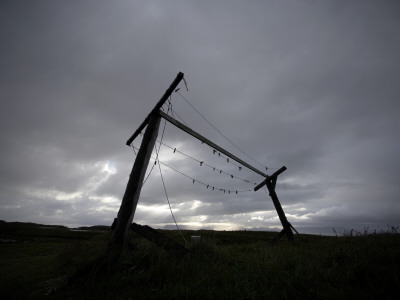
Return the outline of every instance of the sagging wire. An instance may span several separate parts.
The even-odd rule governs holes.
[[[191,156],[179,150],[175,147],[173,147],[159,140],[156,140],[157,142],[166,147],[172,150],[173,150],[173,154],[178,153],[192,160],[197,162],[201,166],[205,166],[211,169],[215,172],[216,171],[220,173],[218,174],[223,174],[228,176],[232,178],[232,179],[236,179],[250,184],[257,185],[257,183],[251,181],[240,177],[229,173],[217,168],[216,167],[198,159]],[[243,169],[247,170],[247,168],[234,164],[234,165],[238,166],[239,170],[239,171]],[[228,158],[226,162],[232,163]],[[220,152],[219,155],[221,156]]]
[[[162,144],[168,148],[172,149],[175,154],[177,152],[197,162],[202,166],[203,165],[220,173],[228,176],[232,178],[235,178],[244,182],[255,185],[258,183],[250,182],[249,180],[241,178],[232,174],[226,172],[221,169],[216,168],[216,167],[199,160],[195,158],[172,147],[164,143],[163,144],[163,139],[166,127],[166,120],[164,120],[164,125],[162,133],[161,140],[155,139],[159,144],[158,151],[156,147],[157,154],[151,169],[143,183],[142,186],[146,183],[154,168],[158,160],[160,163],[158,156]],[[167,165],[163,163],[163,164],[177,172],[193,180],[193,183],[197,182],[202,184],[207,187],[207,189],[211,186],[214,191],[215,187],[208,184],[195,179]],[[238,193],[252,191],[250,190],[232,191],[227,189],[217,188],[217,190],[224,191],[228,191],[229,195],[230,192],[238,194]],[[247,170],[247,168],[234,163],[226,156],[226,161],[238,167],[240,172],[243,168]],[[167,114],[170,110],[173,115],[171,99],[171,95],[168,100],[168,101]],[[131,143],[130,147],[131,146],[136,156],[135,148]],[[213,150],[213,154],[217,153],[217,150],[211,147]],[[219,151],[217,156],[224,157]],[[139,135],[143,135],[142,131]]]
[[[176,147],[174,148],[166,144],[161,141],[157,140],[160,144],[161,148],[161,144],[168,148],[170,148],[175,153],[177,152],[184,156],[193,160],[197,162],[202,166],[203,165],[211,169],[219,171],[221,175],[222,174],[227,175],[233,179],[234,178],[242,181],[248,183],[250,183],[254,185],[258,184],[254,182],[250,182],[250,181],[226,172],[221,169],[218,169],[211,165],[197,159],[189,155],[178,150],[177,149]],[[235,163],[226,156],[222,155],[218,152],[218,156],[226,159],[226,162],[236,166],[240,172],[243,169],[248,171],[252,173],[253,171],[243,166],[239,165]],[[167,115],[170,110],[172,115],[175,119],[174,112],[174,111],[172,107],[171,99],[171,95],[168,100],[168,106]],[[211,146],[209,147],[213,150],[213,154],[214,154],[218,151],[213,148]],[[189,127],[182,119],[178,116],[185,125]],[[175,90],[176,93],[179,89],[179,88]]]
[[[156,149],[157,161],[159,162],[158,165],[162,182],[164,190],[169,207],[171,214],[176,226],[184,241],[187,247],[189,245],[187,241],[181,231],[179,227],[175,217],[172,210],[168,195],[166,188],[165,182],[163,176],[160,162],[158,158],[160,149]]]
[[[149,173],[148,174],[143,182],[142,187],[143,187],[146,182],[151,174],[156,163],[158,158],[158,154],[161,147],[162,141],[164,136],[166,125],[166,120],[164,120],[164,124],[162,133],[161,138],[161,140],[159,142],[159,148],[157,152],[157,146],[156,148],[155,146],[157,155],[155,161],[155,162],[152,166]],[[136,156],[135,148],[132,143],[130,146],[133,150],[135,154]],[[143,135],[142,131],[140,134],[141,135]],[[156,141],[158,141],[157,139]]]
[[[177,119],[181,119],[179,120],[188,127],[190,128],[190,126],[184,121],[182,117],[180,117],[180,116],[175,110],[171,109],[172,116],[176,119],[175,115],[179,118]]]
[[[146,182],[151,174],[154,167],[154,164],[152,164],[152,167],[146,177],[142,184],[142,188]],[[132,144],[128,146],[131,147],[135,155],[137,155],[136,150],[139,150],[139,148],[137,148]]]
[[[193,110],[197,113],[212,127],[223,137],[229,142],[238,150],[252,160],[264,168],[266,168],[266,166],[265,165],[260,163],[239,147],[227,137],[217,128],[195,107],[194,106],[194,105],[177,90],[176,93],[186,102],[190,105]]]
[[[158,164],[161,164],[178,173],[188,178],[194,183],[198,183],[208,188],[213,191],[224,191],[229,193],[235,194],[253,191],[252,189],[244,190],[233,190],[225,188],[217,187],[210,184],[208,184],[190,176],[178,170],[163,162],[158,159],[157,158]],[[151,157],[151,158],[155,160],[155,158]],[[135,149],[139,149],[137,148],[135,147]]]
[[[175,147],[170,146],[164,143],[162,143],[164,146],[174,151],[172,152],[174,153],[178,153],[197,162],[201,166],[205,166],[211,169],[213,169],[213,171],[217,171],[221,173],[219,174],[224,174],[232,178],[233,179],[234,178],[242,181],[247,183],[251,183],[255,185],[257,184],[248,180],[237,176],[226,172],[221,169],[216,168],[216,167],[209,164],[205,162],[191,156],[181,151],[180,151]],[[243,169],[241,168],[243,167],[239,166],[239,170]],[[229,159],[227,160],[228,164],[230,162]]]
[[[245,167],[236,163],[229,159],[229,157],[220,154],[222,153],[218,152],[218,156],[221,157],[225,157],[227,161],[227,163],[231,163],[231,164],[236,166],[239,170],[240,172],[244,167],[244,170],[246,170],[251,173],[255,172]],[[169,101],[169,105],[172,116],[172,117],[176,119],[175,115],[181,120],[183,124],[190,128],[190,126],[173,110],[171,101]],[[218,151],[212,147],[208,145],[213,151],[213,155],[214,154]],[[174,91],[177,92],[181,89],[179,88]],[[236,177],[237,178],[243,180],[242,178]],[[190,156],[186,155],[187,157],[191,158]],[[205,141],[202,141],[202,145],[204,142]],[[164,145],[167,146],[168,148],[168,145]],[[268,169],[267,166],[266,169]],[[171,95],[170,98],[171,100]],[[271,168],[274,169],[276,168]]]
[[[227,156],[226,156],[222,153],[213,148],[214,147],[209,146],[212,150],[213,151],[213,155],[217,155],[219,157],[224,160],[226,160],[226,162],[233,165],[237,167],[239,171],[245,170],[249,172],[250,173],[254,173],[254,171],[249,169],[246,167],[242,165],[240,165],[236,163]]]

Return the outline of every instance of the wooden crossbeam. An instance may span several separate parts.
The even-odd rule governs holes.
[[[267,176],[267,178],[262,182],[254,188],[254,191],[256,191],[258,190],[266,184],[268,180],[274,180],[272,179],[277,178],[278,175],[282,173],[286,170],[288,169],[284,166],[283,167],[276,171],[276,172],[269,176]]]
[[[207,144],[211,147],[224,154],[230,158],[241,164],[247,168],[264,177],[268,178],[269,176],[263,172],[250,165],[221,147],[206,138],[180,122],[165,113],[161,111],[158,111],[159,115],[166,120],[177,127],[182,130],[203,142]]]
[[[182,72],[179,72],[174,80],[164,94],[150,113],[145,119],[139,127],[126,142],[126,145],[130,145],[133,141],[142,131],[148,123],[149,121],[149,116],[158,112],[163,105],[180,82],[183,79],[184,75]]]

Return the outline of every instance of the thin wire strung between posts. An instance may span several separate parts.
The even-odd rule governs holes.
[[[176,119],[175,115],[179,118],[177,119],[181,119],[179,120],[188,127],[190,128],[190,127],[183,119],[176,111],[172,109],[172,103],[170,103],[171,105],[171,111],[172,117]]]
[[[157,149],[160,150],[161,144],[170,149],[174,151],[174,153],[178,153],[187,157],[195,161],[201,165],[199,166],[204,166],[209,168],[222,174],[229,176],[229,177],[237,179],[247,183],[250,183],[254,185],[257,185],[257,183],[226,172],[211,165],[194,157],[190,156],[190,155],[178,150],[177,148],[166,144],[161,140],[156,139],[157,142],[160,143],[160,147]],[[228,158],[230,157],[225,156],[216,150],[211,147],[209,148],[213,149],[213,154],[216,154],[218,152],[218,156],[227,160],[225,161],[237,167],[239,171],[244,170],[245,170],[251,173],[255,173],[253,171],[248,169],[244,166],[239,165],[231,161],[233,160]],[[143,135],[142,131],[139,135]],[[135,152],[135,148],[132,148],[134,152]],[[165,129],[165,124],[164,126],[164,131]],[[152,168],[153,169],[154,165]]]
[[[175,115],[180,119],[182,123],[186,125],[186,126],[190,128],[190,127],[177,112],[173,110],[172,105],[172,101],[171,103],[172,98],[172,94],[171,94],[168,100],[168,108],[167,115],[169,111],[171,111],[172,117],[176,119]],[[176,92],[181,88],[179,88],[174,91]]]
[[[194,183],[198,183],[213,191],[219,191],[230,194],[235,194],[254,191],[252,190],[254,189],[242,190],[234,190],[213,186],[215,185],[208,184],[190,176],[178,170],[163,162],[158,159],[155,159],[152,155],[151,158],[155,161],[153,165],[156,165],[157,163],[162,164],[167,167],[176,172],[190,179]],[[138,150],[138,148],[132,145],[130,147],[134,148],[134,149]]]
[[[189,155],[183,152],[178,150],[175,146],[175,148],[164,143],[161,144],[164,145],[164,146],[174,151],[172,152],[174,153],[178,153],[197,162],[200,166],[204,166],[209,168],[220,173],[221,174],[227,175],[233,179],[234,178],[242,181],[247,183],[251,183],[255,185],[258,184],[248,180],[226,172],[221,169],[219,169],[214,166],[209,164],[204,161],[200,161],[200,160]],[[239,171],[246,167],[244,167],[233,163],[235,165],[239,168]],[[227,163],[230,163],[229,158],[227,158]]]
[[[240,164],[235,163],[234,161],[227,156],[222,153],[221,153],[212,147],[208,145],[206,146],[209,146],[211,150],[212,149],[214,155],[218,154],[217,156],[224,160],[226,160],[228,164],[229,163],[236,166],[239,170],[239,171],[244,170],[245,170],[250,173],[254,173],[254,171],[249,169],[246,167]],[[265,168],[268,170],[278,170],[278,168],[274,168],[270,167],[271,168]]]
[[[186,125],[186,126],[190,128],[190,127],[183,119],[175,110],[171,110],[172,116],[173,117],[176,119],[175,114],[178,118],[179,119],[180,119],[182,123]]]
[[[255,172],[251,170],[244,166],[240,165],[229,159],[230,158],[226,156],[219,152],[211,146],[207,145],[209,147],[213,150],[213,154],[217,154],[215,153],[218,152],[218,156],[222,158],[227,160],[227,163],[230,163],[235,166],[240,170],[238,171],[245,170],[251,173],[253,173]],[[175,114],[181,120],[183,124],[190,128],[190,127],[175,111],[171,108],[172,117],[176,119]],[[276,168],[270,168],[273,169],[278,169]]]
[[[202,114],[192,105],[190,101],[185,98],[178,90],[174,91],[186,102],[190,105],[193,110],[197,113],[212,127],[223,137],[232,144],[235,148],[241,152],[253,161],[255,162],[264,168],[268,169],[267,167],[256,160],[240,148],[228,138],[218,129]]]
[[[164,179],[162,174],[160,162],[158,158],[159,153],[159,149],[158,152],[156,147],[156,149],[157,158],[156,163],[157,161],[159,162],[158,165],[162,182],[164,190],[169,207],[173,220],[186,245],[187,246],[188,246],[188,242],[186,240],[179,227],[175,217],[172,210],[168,195],[165,184]],[[160,145],[161,147],[161,142]]]
[[[157,160],[158,158],[158,153],[160,150],[161,146],[165,131],[166,126],[166,122],[164,119],[164,125],[161,137],[161,140],[155,140],[158,141],[160,143],[159,148],[157,154]],[[150,170],[150,171],[146,177],[142,184],[142,188],[146,182],[151,174],[155,165],[156,164],[153,164]],[[172,105],[170,101],[169,102],[167,113],[168,113],[171,108],[172,110]],[[135,150],[135,146],[134,148],[132,144],[128,146],[131,147],[132,147],[134,154],[137,155],[136,151]],[[143,134],[141,131],[140,133],[141,137]],[[136,149],[138,149],[137,147]],[[171,99],[171,96],[170,97]]]
[[[161,147],[162,142],[164,135],[166,126],[166,122],[165,120],[163,130],[162,132],[159,148],[157,153],[157,146],[156,148],[155,146],[157,155],[156,159],[158,159],[158,153]],[[143,187],[146,182],[151,174],[155,165],[153,164],[150,170],[150,171],[143,182],[142,187]],[[136,156],[136,154],[135,149],[131,143],[130,148],[132,145],[132,148]],[[141,133],[140,133],[141,135],[143,134]]]
[[[164,120],[164,126],[162,134],[161,140],[155,139],[159,144],[158,152],[156,148],[157,155],[156,159],[152,158],[156,161],[153,165],[142,186],[143,186],[148,179],[155,165],[158,161],[162,163],[158,158],[158,154],[162,144],[163,145],[177,152],[197,162],[202,166],[205,166],[218,172],[221,174],[227,175],[232,178],[235,178],[244,182],[254,184],[252,185],[257,185],[257,183],[251,182],[249,180],[241,178],[232,174],[230,174],[222,170],[217,168],[197,159],[170,146],[162,142],[165,131],[166,125],[166,120]],[[163,164],[178,173],[186,177],[192,179],[193,183],[197,182],[207,187],[208,190],[209,186],[213,191],[215,190],[223,191],[224,193],[228,192],[228,194],[233,193],[239,193],[253,191],[251,190],[235,190],[233,191],[229,189],[223,188],[219,188],[203,182],[192,177],[179,171],[164,163]],[[228,157],[226,157],[227,163],[230,163],[238,167],[239,171],[243,169],[250,171],[245,167],[232,162]],[[171,100],[171,95],[168,101],[167,114],[170,110],[172,114],[173,112]],[[132,144],[130,146],[133,150],[136,155],[135,149],[139,149]],[[218,157],[223,157],[225,156],[218,151]],[[210,147],[213,151],[214,155],[217,151],[217,150],[211,147]],[[139,135],[144,135],[141,131]],[[164,108],[161,109],[164,111]]]
[[[214,172],[216,171],[217,173],[226,175],[232,178],[233,179],[241,180],[241,181],[255,185],[257,185],[257,183],[253,182],[250,181],[237,176],[226,172],[221,169],[219,169],[212,165],[208,164],[204,161],[200,161],[200,160],[189,155],[183,152],[178,150],[175,146],[175,148],[166,144],[159,140],[155,140],[159,143],[170,149],[173,150],[173,153],[178,153],[197,162],[200,166],[204,166],[209,168],[213,170]],[[233,163],[228,159],[230,158],[225,158],[227,159],[227,163],[231,163],[236,166],[237,166],[240,172],[242,169],[247,170],[252,172],[253,171],[247,169],[246,167],[237,165],[238,164]],[[218,152],[219,157],[220,156],[224,156],[222,154]],[[214,153],[215,155],[216,151],[214,148]],[[135,151],[135,148],[132,149]]]
[[[255,172],[254,171],[249,169],[246,167],[238,164],[229,159],[230,158],[222,154],[212,147],[207,144],[213,151],[213,153],[214,155],[217,151],[219,157],[224,158],[228,161],[227,162],[238,167],[239,171],[240,171],[243,169],[251,173]],[[176,119],[175,115],[180,119],[183,124],[184,124],[189,128],[191,128],[179,115],[172,107],[171,98],[173,96],[170,96],[169,103],[170,104],[168,104],[173,118]],[[266,170],[270,169],[272,170],[276,170],[279,168],[268,168],[256,161],[257,163],[266,168]],[[177,92],[180,90],[179,88],[174,91]],[[179,96],[183,97],[182,95]],[[212,124],[209,125],[213,126]],[[240,179],[239,177],[236,178]],[[219,130],[217,129],[216,129],[217,131]]]

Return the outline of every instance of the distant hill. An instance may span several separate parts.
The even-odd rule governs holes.
[[[70,228],[60,225],[50,225],[27,222],[7,222],[3,220],[0,220],[0,242],[23,242],[35,240],[55,240],[69,239],[67,240],[76,239],[86,239],[100,232],[109,231],[111,227],[107,226],[93,226],[74,228]]]
[[[21,228],[51,228],[55,229],[76,230],[97,231],[105,231],[110,230],[110,226],[100,225],[89,226],[85,226],[74,228],[70,228],[66,226],[62,225],[52,225],[44,224],[29,222],[17,222],[19,221],[11,222],[7,222],[3,220],[0,220],[0,228],[3,224],[3,226]]]

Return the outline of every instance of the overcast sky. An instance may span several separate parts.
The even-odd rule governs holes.
[[[260,170],[270,174],[284,165],[288,168],[278,179],[277,192],[288,219],[301,232],[328,233],[333,228],[384,228],[388,225],[400,226],[400,157],[400,3],[396,1],[69,1],[4,1],[0,2],[0,97],[1,101],[0,194],[0,219],[72,226],[91,225],[110,225],[117,214],[135,156],[135,152],[124,143],[142,122],[180,71],[184,72],[189,91],[181,82],[179,93],[172,93],[171,102],[175,118],[179,117],[192,128]],[[262,177],[233,163],[189,135],[162,121],[158,139],[176,151],[161,145],[159,158],[170,204],[179,226],[197,229],[281,228],[274,206],[265,190],[253,191],[254,184],[262,181]],[[153,169],[142,190],[134,221],[159,228],[174,226],[157,164]],[[202,118],[184,99],[188,100],[202,115],[241,150],[237,149]],[[147,173],[155,165],[152,158]],[[140,136],[133,144],[140,147]]]

